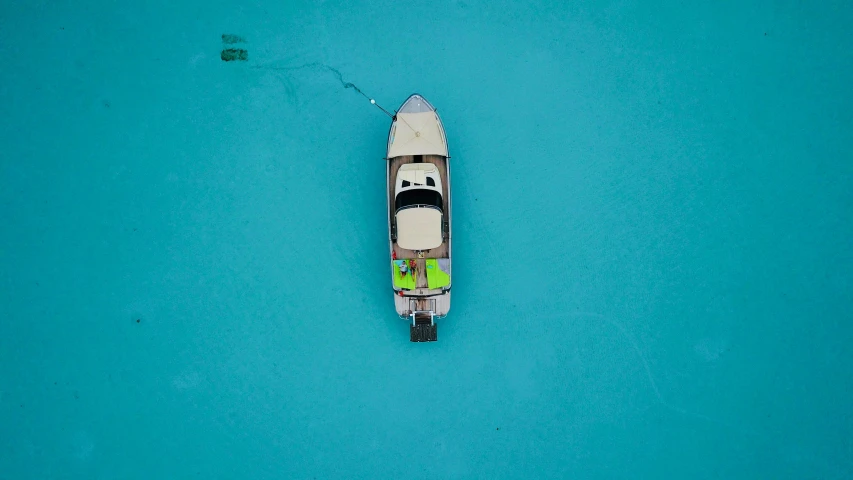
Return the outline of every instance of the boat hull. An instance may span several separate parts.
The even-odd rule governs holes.
[[[423,97],[414,94],[402,104],[393,121],[389,133],[386,161],[386,200],[392,287],[397,315],[412,322],[412,341],[434,341],[434,321],[449,314],[452,282],[452,215],[450,161],[442,123],[435,109]],[[411,250],[401,247],[397,242],[399,223],[396,216],[401,210],[400,203],[395,201],[402,185],[397,176],[413,170],[437,171],[441,185],[430,182],[432,189],[442,194],[439,202],[434,205],[416,205],[415,207],[436,208],[441,214],[441,244],[426,250]],[[410,180],[414,177],[408,174],[402,177]],[[427,167],[414,165],[421,163]]]

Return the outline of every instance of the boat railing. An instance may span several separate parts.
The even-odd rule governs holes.
[[[412,208],[428,208],[435,209],[441,211],[443,210],[441,208],[434,205],[426,204],[410,204],[412,205],[407,205],[400,208],[396,210],[396,212],[400,212],[400,211]]]

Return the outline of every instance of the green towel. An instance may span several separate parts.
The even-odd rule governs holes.
[[[449,275],[440,269],[438,263],[437,259],[426,259],[426,270],[429,289],[438,289],[446,286],[450,284],[450,279]]]
[[[394,278],[394,287],[402,289],[415,289],[416,285],[415,279],[409,271],[405,276],[401,275],[399,264],[405,260],[397,260],[392,262],[392,266]]]

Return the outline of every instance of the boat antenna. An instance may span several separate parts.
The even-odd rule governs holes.
[[[396,115],[392,114],[382,107],[372,98],[366,94],[358,87],[354,84],[350,82],[346,82],[343,78],[341,72],[333,67],[319,62],[314,62],[292,67],[285,67],[270,65],[258,65],[252,66],[252,68],[273,70],[280,71],[285,71],[313,67],[324,69],[334,74],[345,89],[349,89],[351,88],[367,99],[389,117],[396,121]]]

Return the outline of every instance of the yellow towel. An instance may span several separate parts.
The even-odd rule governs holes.
[[[400,263],[406,260],[397,260],[392,262],[392,266],[394,278],[394,284],[396,288],[407,289],[411,290],[415,288],[416,286],[415,278],[411,274],[411,272],[407,272],[405,276],[401,274],[400,267]]]
[[[437,259],[426,259],[426,270],[429,289],[436,289],[444,287],[450,284],[450,279],[449,275],[440,269],[438,263]]]

